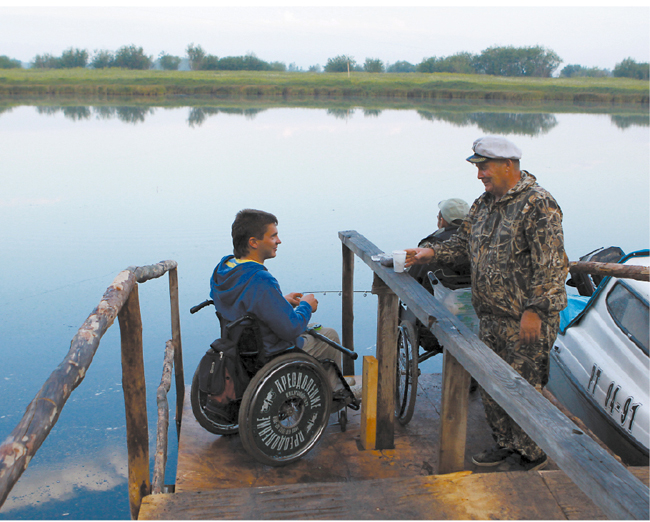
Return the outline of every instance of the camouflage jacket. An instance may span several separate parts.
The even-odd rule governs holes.
[[[437,261],[458,264],[469,261],[471,265],[472,293],[473,305],[479,317],[487,314],[520,318],[525,309],[531,308],[543,318],[560,312],[567,304],[565,282],[568,271],[568,259],[565,253],[562,226],[562,211],[553,197],[536,183],[536,177],[523,170],[521,178],[515,186],[497,202],[491,193],[484,193],[473,204],[457,235],[442,243],[427,243],[422,246],[434,249]]]

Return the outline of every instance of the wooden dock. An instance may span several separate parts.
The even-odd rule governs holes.
[[[334,415],[320,444],[300,461],[286,467],[275,468],[259,464],[244,451],[238,436],[217,436],[206,431],[195,422],[186,394],[174,493],[146,496],[142,503],[138,519],[323,519],[606,519],[605,515],[551,462],[544,471],[524,472],[515,463],[511,467],[479,468],[471,464],[471,456],[492,443],[478,391],[470,395],[465,465],[465,471],[437,476],[442,377],[425,373],[420,379],[415,414],[408,426],[395,425],[395,450],[362,450],[360,443],[360,413],[350,410],[347,430],[342,433]],[[648,485],[648,468],[635,468],[632,473]]]

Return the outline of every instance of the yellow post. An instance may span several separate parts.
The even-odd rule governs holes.
[[[376,445],[378,376],[378,360],[373,356],[363,356],[362,394],[360,433],[360,441],[363,448],[367,450],[375,449]]]

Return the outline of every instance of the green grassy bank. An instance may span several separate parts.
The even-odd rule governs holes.
[[[519,78],[450,74],[387,74],[353,73],[349,76],[344,73],[304,73],[180,71],[140,71],[117,69],[64,69],[60,70],[0,69],[0,98],[47,96],[63,97],[74,96],[112,97],[121,96],[155,98],[160,99],[183,96],[253,97],[257,96],[287,98],[378,98],[424,100],[472,100],[526,102],[551,102],[617,104],[648,104],[648,82],[622,78]]]

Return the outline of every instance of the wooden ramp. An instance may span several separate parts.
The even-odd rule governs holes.
[[[470,456],[493,443],[485,420],[479,393],[470,395],[467,447],[464,472],[448,475],[436,475],[441,383],[441,375],[421,375],[414,417],[407,427],[395,426],[395,450],[363,451],[359,443],[360,414],[351,410],[346,432],[342,432],[333,415],[326,433],[316,448],[301,460],[287,467],[276,468],[261,465],[246,454],[237,435],[220,437],[207,432],[195,422],[187,395],[179,448],[175,493],[145,496],[138,516],[142,519],[349,519],[605,519],[603,513],[551,462],[546,471],[528,473],[517,469],[516,464],[498,468],[478,468],[471,463]],[[648,485],[648,468],[640,468],[634,473]]]

